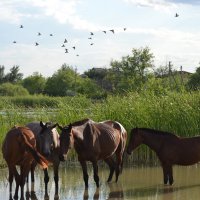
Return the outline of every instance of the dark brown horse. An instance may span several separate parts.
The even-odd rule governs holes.
[[[167,184],[169,182],[170,185],[172,185],[174,180],[173,179],[173,173],[172,166],[175,165],[191,165],[197,163],[200,159],[200,137],[181,138],[171,133],[156,130],[145,128],[135,128],[131,130],[130,138],[127,149],[127,153],[129,154],[141,144],[145,144],[153,150],[155,151],[162,165],[163,171],[164,180],[164,184]]]
[[[86,188],[88,188],[88,177],[86,161],[91,161],[93,165],[94,177],[95,182],[97,187],[99,187],[98,165],[97,164],[98,160],[104,160],[109,165],[110,169],[110,174],[108,180],[109,182],[112,178],[115,169],[116,177],[116,181],[117,181],[122,166],[124,149],[125,149],[127,134],[125,130],[122,125],[117,122],[113,121],[108,121],[97,123],[89,119],[85,119],[80,121],[76,122],[65,127],[61,127],[59,126],[62,131],[60,135],[60,141],[61,159],[66,159],[67,154],[69,149],[70,148],[74,147],[78,155],[78,159],[82,167],[83,172],[83,176]],[[114,153],[116,156],[116,161],[113,160]]]
[[[35,161],[39,164],[40,164],[43,169],[46,169],[48,166],[48,162],[36,149],[36,140],[34,135],[32,131],[26,127],[13,127],[7,134],[3,142],[2,150],[3,156],[7,163],[9,171],[9,183],[10,199],[12,199],[12,186],[13,178],[15,178],[16,184],[16,186],[14,198],[17,199],[18,197],[18,193],[19,185],[21,188],[21,199],[24,199],[24,188],[25,180],[31,168],[33,161]],[[16,168],[17,164],[20,168],[20,175],[18,172]]]
[[[35,136],[37,144],[37,149],[49,162],[53,164],[54,175],[55,187],[55,194],[58,194],[58,184],[59,178],[58,173],[60,161],[59,156],[60,149],[59,151],[60,146],[59,135],[56,129],[55,128],[57,124],[53,124],[50,122],[45,123],[45,125],[42,121],[40,122],[32,122],[26,125],[28,127],[32,130]],[[48,170],[44,168],[44,172],[45,192],[46,197],[48,194],[47,190],[49,179]],[[34,174],[35,166],[33,163],[31,170],[31,181],[34,182]]]

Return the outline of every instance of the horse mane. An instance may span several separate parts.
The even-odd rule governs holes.
[[[94,121],[88,118],[86,118],[81,120],[71,123],[73,124],[70,125],[75,126],[80,126],[88,122],[92,122]]]
[[[178,136],[170,132],[158,130],[149,128],[137,128],[138,130],[142,130],[147,132],[153,134],[164,136],[169,136],[176,137],[177,139]]]

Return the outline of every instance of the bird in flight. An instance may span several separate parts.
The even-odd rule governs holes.
[[[106,35],[106,31],[101,31],[104,32]]]
[[[67,39],[66,40],[65,38],[64,43],[67,43]]]
[[[66,50],[65,48],[65,53],[69,53],[67,48]]]
[[[179,13],[178,15],[176,12],[175,17],[179,17]]]
[[[36,42],[35,45],[36,46],[38,46],[40,44]]]
[[[23,25],[20,25],[20,28],[23,28]]]
[[[90,35],[94,35],[94,33],[92,32],[90,32]]]
[[[109,30],[114,34],[114,29]]]

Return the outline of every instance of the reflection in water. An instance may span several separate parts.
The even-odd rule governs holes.
[[[85,189],[83,195],[83,200],[89,200],[89,194],[88,189]],[[99,200],[99,188],[96,188],[96,190],[93,196],[93,200]]]
[[[123,200],[127,199],[142,200],[155,200],[153,199],[162,200],[168,200],[187,199],[194,200],[199,199],[200,193],[200,178],[199,174],[200,170],[198,165],[188,167],[174,167],[174,174],[175,182],[173,186],[164,186],[162,183],[162,171],[161,167],[156,167],[124,168],[123,173],[120,177],[118,183],[112,182],[108,184],[106,181],[107,180],[108,170],[107,168],[99,168],[99,174],[101,182],[99,189],[97,188],[95,183],[92,178],[89,181],[89,187],[86,191],[82,177],[82,171],[80,167],[69,167],[67,168],[61,167],[60,171],[59,190],[59,195],[54,195],[55,191],[54,180],[51,178],[49,182],[48,195],[45,195],[44,187],[43,174],[42,170],[37,170],[35,182],[35,185],[30,183],[30,189],[27,185],[26,192],[26,200],[66,200],[70,199],[85,200]],[[8,176],[8,172],[6,168],[5,170],[1,170],[0,183],[0,200],[9,199],[9,186],[7,178]],[[92,167],[89,171],[89,176],[92,177]],[[54,176],[50,174],[50,178]],[[49,173],[52,173],[51,169]],[[14,183],[13,187],[15,187]]]
[[[124,195],[122,185],[121,183],[108,183],[110,184],[106,184],[108,185],[110,190],[109,193],[107,200],[108,198],[108,200],[111,199],[109,200],[113,199],[117,199],[119,200],[124,199]]]

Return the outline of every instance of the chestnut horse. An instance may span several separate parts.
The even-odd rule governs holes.
[[[141,144],[146,144],[150,148],[155,151],[162,165],[163,171],[164,180],[164,184],[168,184],[172,185],[174,181],[173,178],[173,171],[172,166],[176,164],[177,165],[191,165],[197,163],[200,159],[200,136],[195,137],[183,138],[177,136],[171,133],[145,128],[135,128],[131,130],[130,138],[127,149],[127,153],[129,154]]]
[[[54,175],[55,187],[55,194],[58,194],[58,184],[59,178],[58,173],[60,161],[59,156],[59,150],[60,144],[59,139],[59,135],[56,129],[55,128],[57,124],[53,124],[50,122],[45,123],[45,124],[41,121],[39,122],[32,122],[27,124],[26,126],[30,128],[33,132],[35,136],[37,144],[37,149],[49,162],[53,164]],[[44,173],[45,191],[45,195],[48,195],[47,189],[49,180],[48,170],[44,168]],[[34,172],[35,166],[33,163],[31,170],[31,181],[34,182]]]
[[[7,134],[3,142],[2,149],[3,156],[7,163],[9,171],[9,185],[10,199],[12,199],[12,186],[13,178],[15,178],[16,183],[16,187],[14,197],[16,200],[18,197],[18,193],[19,185],[21,188],[21,199],[24,199],[24,188],[25,180],[31,168],[33,161],[36,161],[45,170],[48,166],[48,162],[36,149],[36,140],[34,135],[32,131],[26,127],[18,127],[16,126],[10,130]],[[18,172],[16,168],[17,165],[20,166],[20,175]]]
[[[123,157],[125,147],[126,143],[127,134],[125,130],[122,125],[117,122],[113,121],[108,121],[97,123],[89,119],[85,119],[80,121],[79,121],[64,127],[58,126],[61,130],[60,139],[60,145],[61,155],[60,157],[62,160],[66,158],[69,148],[74,147],[78,155],[78,159],[82,167],[83,172],[83,176],[86,188],[88,188],[88,177],[86,161],[91,161],[93,166],[94,175],[94,179],[98,188],[99,186],[98,166],[97,164],[98,160],[103,160],[109,165],[110,169],[110,174],[108,180],[109,182],[112,178],[115,169],[116,177],[116,182],[117,182],[120,171],[122,167]],[[112,159],[114,154],[116,155],[116,162]]]

